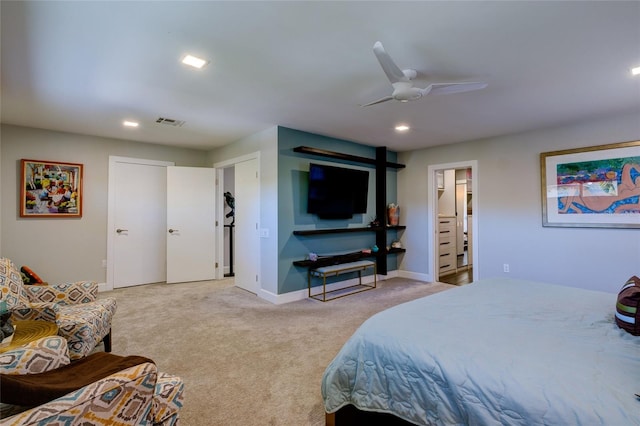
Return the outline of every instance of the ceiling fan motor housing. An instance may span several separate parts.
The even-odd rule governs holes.
[[[394,90],[391,96],[396,100],[403,102],[411,101],[420,99],[424,95],[421,89],[413,87],[412,82],[397,82],[393,84]]]

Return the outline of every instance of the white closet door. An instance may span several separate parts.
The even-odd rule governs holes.
[[[177,282],[215,279],[215,170],[205,168],[171,167],[174,163],[122,157],[110,157],[109,173],[108,242],[107,281],[109,287],[115,288],[160,282]],[[178,232],[168,233],[170,227]]]
[[[165,281],[166,273],[166,163],[151,164],[144,161],[137,162],[127,159],[117,160],[110,163],[110,196],[112,220],[109,229],[110,234],[109,238],[113,256],[109,266],[109,280],[115,288]]]
[[[167,167],[167,227],[166,231],[167,243],[167,283],[209,280],[215,279],[215,169],[211,168],[177,167]]]
[[[235,285],[256,294],[260,288],[260,238],[259,234],[260,212],[259,159],[252,159],[234,164],[235,174],[235,217],[234,260]]]

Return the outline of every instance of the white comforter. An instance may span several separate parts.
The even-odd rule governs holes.
[[[419,425],[606,425],[615,426],[640,425],[640,400],[633,393],[640,393],[640,339],[619,329],[613,321],[616,295],[540,283],[501,279],[494,279],[452,289],[389,309],[374,316],[364,323],[348,341],[325,371],[322,388],[326,412],[334,412],[348,403],[367,411],[387,412]]]

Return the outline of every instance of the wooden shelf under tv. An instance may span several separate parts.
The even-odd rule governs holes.
[[[330,256],[319,257],[316,261],[308,260],[293,261],[293,265],[303,267],[310,267],[314,268],[352,262],[360,259],[373,257],[380,258],[395,254],[407,252],[402,248],[391,248],[388,250],[380,250],[375,253],[367,253],[359,252]]]
[[[401,225],[399,226],[390,226],[384,227],[380,226],[374,227],[361,227],[339,228],[326,228],[322,229],[302,230],[297,230],[293,231],[293,235],[306,236],[328,234],[342,233],[361,232],[375,232],[385,230],[402,230],[406,229],[406,226]]]

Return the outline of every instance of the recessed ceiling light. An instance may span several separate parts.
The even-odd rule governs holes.
[[[635,76],[636,75],[640,75],[640,66],[638,67],[632,68],[631,70],[631,74]]]
[[[402,124],[395,127],[395,130],[399,132],[405,132],[409,130],[411,128],[407,125]]]
[[[138,127],[139,125],[139,123],[134,121],[125,120],[124,122],[123,120],[123,125],[126,127]]]
[[[199,69],[203,68],[208,62],[207,60],[196,57],[188,54],[182,59],[182,63],[189,66]]]

